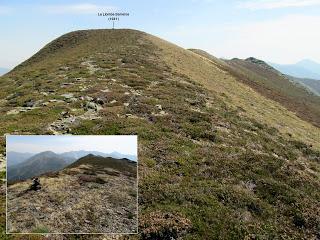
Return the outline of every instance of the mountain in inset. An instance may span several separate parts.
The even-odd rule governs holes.
[[[136,170],[137,164],[138,163],[125,158],[121,159],[117,159],[110,157],[108,157],[96,156],[92,154],[88,154],[69,165],[68,168],[72,168],[77,167],[81,165],[85,165],[89,164],[95,168],[109,168],[116,169],[116,170],[129,172],[133,174],[136,174],[137,168]]]
[[[68,157],[76,159],[78,159],[85,156],[89,154],[91,154],[104,157],[111,157],[119,159],[124,158],[125,158],[136,161],[137,159],[138,158],[134,155],[120,153],[115,151],[110,153],[105,153],[97,151],[90,151],[81,150],[77,151],[72,151],[59,154],[64,157]]]
[[[8,167],[19,164],[23,162],[36,154],[33,153],[28,153],[26,152],[24,153],[12,151],[9,151],[7,154],[7,165]]]
[[[49,172],[54,172],[62,169],[68,165],[68,161],[70,161],[70,158],[62,157],[55,153],[50,151],[45,151],[47,152],[42,152],[33,156],[26,161],[16,165],[7,168],[7,176],[8,182],[19,180],[23,180]]]

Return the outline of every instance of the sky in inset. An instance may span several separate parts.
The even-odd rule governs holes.
[[[12,151],[20,152],[37,153],[45,151],[52,151],[58,153],[83,150],[90,151],[97,151],[105,153],[110,153],[115,151],[124,154],[128,154],[137,156],[137,136],[133,135],[92,136],[78,136],[48,135],[50,136],[38,135],[23,136],[15,135],[10,135],[6,137],[7,143],[7,152]]]

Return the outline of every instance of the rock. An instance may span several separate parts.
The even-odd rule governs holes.
[[[35,101],[31,100],[26,101],[23,105],[23,107],[34,107],[35,103]]]
[[[95,98],[94,101],[96,103],[102,105],[105,103],[103,99],[99,98]]]
[[[109,92],[111,91],[109,89],[104,89],[100,91],[106,93]]]
[[[69,68],[71,67],[63,66],[58,69],[60,70],[67,71],[71,69]]]
[[[117,102],[117,100],[112,100],[110,103],[112,104]]]
[[[87,109],[92,109],[96,110],[97,108],[97,104],[96,104],[93,102],[87,102],[85,106],[86,106]]]
[[[125,92],[124,95],[130,95],[130,92]]]
[[[156,105],[156,107],[160,110],[162,110],[162,106],[160,105]]]
[[[46,102],[42,103],[42,106],[48,106],[49,104],[49,102]]]
[[[95,99],[89,96],[87,96],[86,95],[85,100],[89,101],[93,101]]]
[[[66,93],[68,94],[62,94],[61,96],[65,98],[66,99],[68,99],[73,98],[74,94],[70,93]]]
[[[93,110],[98,111],[102,109],[103,108],[99,105],[93,102],[87,102],[85,106],[85,109],[90,110],[90,109]]]
[[[74,98],[67,99],[66,102],[69,103],[75,102],[79,100],[78,99],[73,97]]]
[[[129,106],[129,103],[123,103],[124,106],[127,107]]]

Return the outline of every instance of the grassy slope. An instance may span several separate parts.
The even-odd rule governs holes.
[[[50,98],[32,91],[32,80],[38,90],[57,89],[51,98],[67,91],[79,95],[107,97],[108,101],[99,113],[100,118],[91,121],[87,120],[78,121],[69,128],[72,134],[139,134],[139,170],[140,238],[165,238],[181,236],[185,239],[240,239],[247,236],[262,238],[313,238],[319,231],[319,200],[320,154],[315,150],[320,148],[318,128],[300,119],[279,104],[262,96],[236,79],[212,61],[157,38],[137,31],[128,30],[76,32],[66,35],[56,44],[51,45],[34,58],[1,79],[0,95],[3,99],[17,88],[21,95],[8,102],[3,102],[2,113],[30,98]],[[82,114],[81,105],[77,102],[68,104],[54,103],[39,110],[34,110],[15,116],[2,114],[1,134],[17,129],[18,133],[47,133],[45,126],[58,118],[61,111],[75,108],[75,114]],[[62,82],[70,81],[79,76],[84,77],[88,90],[79,92],[80,82],[63,89],[59,87]],[[81,62],[92,59],[99,69],[92,74]],[[59,70],[60,65],[71,67],[67,72]],[[100,92],[107,87],[111,92]],[[110,100],[118,100],[113,105]]]
[[[302,78],[298,78],[290,76],[287,75],[288,78],[291,79],[296,82],[303,85],[304,86],[309,90],[314,93],[320,96],[320,81],[318,80]]]
[[[37,192],[30,192],[22,194],[30,185],[31,181],[25,181],[8,185],[8,232],[58,232],[85,232],[109,232],[113,233],[120,232],[136,232],[137,225],[136,212],[137,197],[136,192],[137,186],[136,181],[136,177],[130,177],[125,172],[114,174],[114,169],[101,166],[95,166],[82,164],[70,169],[65,169],[59,172],[52,174],[42,175],[40,179],[42,186],[42,190]]]
[[[248,85],[264,96],[279,103],[291,111],[296,113],[298,117],[311,123],[318,127],[320,126],[320,97],[316,96],[308,91],[303,87],[292,82],[279,72],[263,62],[259,64],[246,60],[236,59],[228,60],[224,62],[215,58],[204,51],[192,49],[195,52],[209,59],[231,73],[238,80]]]

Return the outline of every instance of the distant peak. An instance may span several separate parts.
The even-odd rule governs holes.
[[[310,59],[302,59],[302,60],[297,62],[297,64],[306,63],[315,63],[319,64],[315,61]]]
[[[265,64],[266,66],[266,63],[262,60],[252,57],[248,57],[250,58],[245,59],[245,61],[254,63],[255,64],[261,64],[259,65]]]
[[[38,153],[41,154],[52,154],[56,155],[57,154],[52,151],[45,151],[43,152]]]

